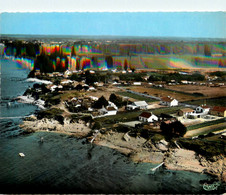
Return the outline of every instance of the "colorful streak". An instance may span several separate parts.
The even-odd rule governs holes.
[[[190,63],[189,63],[186,61],[182,59],[176,58],[170,58],[169,61],[169,67],[171,68],[182,69],[186,69],[193,68],[196,66],[194,66]]]
[[[16,62],[17,62],[18,66],[18,69],[28,69],[32,70],[34,67],[34,60],[30,59],[22,58],[13,58],[12,60]]]

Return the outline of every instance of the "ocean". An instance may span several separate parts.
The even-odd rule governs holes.
[[[38,108],[34,105],[18,103],[12,100],[16,97],[23,94],[27,87],[33,84],[26,81],[28,70],[20,68],[17,63],[9,60],[1,59],[1,89],[0,138],[0,193],[207,193],[203,188],[203,182],[213,178],[207,175],[184,171],[172,171],[161,168],[153,174],[149,170],[157,165],[148,163],[134,163],[129,158],[110,148],[93,145],[85,142],[85,139],[79,139],[63,134],[48,132],[38,132],[24,135],[18,125],[22,122],[22,117],[27,116],[35,112]],[[216,193],[224,193],[223,185],[213,192]],[[17,154],[22,153],[26,154],[23,159]],[[40,137],[44,137],[44,143],[40,143]]]

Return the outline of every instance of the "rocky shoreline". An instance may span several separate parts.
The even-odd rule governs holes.
[[[210,174],[213,176],[217,176],[220,181],[226,182],[226,160],[224,156],[220,156],[214,157],[214,161],[207,160],[204,156],[198,155],[193,151],[179,148],[175,149],[170,148],[165,140],[161,140],[157,143],[153,143],[147,142],[147,140],[141,137],[131,137],[122,133],[110,131],[103,133],[98,133],[94,141],[95,144],[102,146],[108,147],[116,150],[127,156],[137,163],[142,162],[152,163],[157,164],[164,162],[164,165],[167,169],[174,170],[192,171],[193,172]],[[69,119],[65,119],[63,125],[57,121],[53,119],[48,119],[44,118],[38,121],[34,115],[28,119],[24,120],[20,127],[26,131],[24,132],[31,132],[42,131],[55,132],[67,134],[80,138],[88,137],[94,133],[89,127],[90,126],[82,121],[78,121],[77,123],[71,123]]]

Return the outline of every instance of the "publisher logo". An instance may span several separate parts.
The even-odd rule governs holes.
[[[217,190],[217,189],[220,185],[220,183],[219,182],[215,182],[211,184],[204,183],[203,185],[203,189],[207,191],[210,191]]]

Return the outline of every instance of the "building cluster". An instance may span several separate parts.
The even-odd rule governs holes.
[[[190,108],[184,108],[179,110],[178,113],[179,116],[183,116],[185,118],[189,118],[193,119],[198,118],[202,118],[208,115],[208,114],[211,115],[221,117],[226,117],[226,107],[216,106],[211,107],[206,105],[202,105],[195,108],[197,109],[194,110]]]

